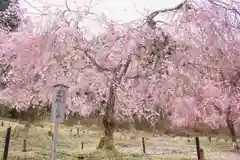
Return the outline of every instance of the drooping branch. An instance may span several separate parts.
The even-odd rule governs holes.
[[[233,7],[229,4],[226,3],[226,2],[214,0],[215,1],[211,0],[208,0],[210,3],[219,7],[223,8],[227,10],[231,10],[232,11],[240,16],[240,12],[237,8]]]
[[[154,29],[156,25],[156,21],[154,21],[154,18],[161,13],[171,12],[179,10],[183,8],[187,4],[188,0],[186,0],[184,1],[178,5],[172,8],[165,9],[159,10],[153,12],[148,16],[146,21],[148,26],[152,28],[153,29]],[[188,8],[190,7],[189,5]]]
[[[45,13],[39,9],[30,2],[28,0],[24,0],[26,4],[27,3],[31,8],[33,8],[37,11],[42,14],[47,14]]]

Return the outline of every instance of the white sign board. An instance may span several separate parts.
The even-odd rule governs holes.
[[[68,87],[64,85],[58,84],[59,85],[55,85],[53,89],[54,89],[52,104],[52,118],[53,122],[57,123],[61,123],[63,122],[65,118],[66,104],[66,99]]]
[[[56,145],[58,132],[59,126],[60,123],[64,122],[65,117],[66,103],[66,99],[68,88],[67,86],[60,84],[56,84],[58,85],[53,86],[53,91],[52,108],[52,118],[54,123],[54,131],[52,145],[52,160],[56,160]]]

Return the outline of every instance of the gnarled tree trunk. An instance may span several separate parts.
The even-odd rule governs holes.
[[[112,150],[114,149],[114,145],[113,134],[115,126],[114,110],[116,95],[116,87],[112,85],[111,87],[110,85],[109,95],[103,118],[104,132],[104,148],[107,149]]]
[[[240,149],[239,144],[238,146],[236,134],[233,122],[232,121],[228,121],[227,119],[227,125],[230,132],[233,145],[233,149]]]
[[[226,121],[228,128],[230,132],[233,145],[233,149],[240,149],[240,148],[237,141],[236,132],[234,127],[234,123],[232,119],[231,118],[231,109],[232,108],[228,107],[226,115]]]

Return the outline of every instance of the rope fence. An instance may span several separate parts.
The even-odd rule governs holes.
[[[39,154],[44,155],[47,157],[51,157],[51,149],[52,151],[51,147],[47,147],[47,148],[42,146],[42,145],[33,144],[27,141],[27,145],[25,145],[29,148],[33,148],[32,147],[41,149],[41,152],[35,152]],[[176,154],[191,154],[195,155],[195,152],[197,151],[177,151],[175,152],[162,152],[155,154],[150,154],[146,153],[143,155],[150,156],[157,156],[172,155],[173,153]],[[66,153],[66,152],[59,151],[55,151],[60,155],[64,155],[72,158],[79,158],[79,156],[74,155]],[[22,145],[24,140],[16,139],[14,139],[10,141],[10,146],[15,143],[17,142]],[[130,155],[117,155],[113,157],[118,157],[118,158],[122,157],[126,157]],[[44,153],[43,151],[50,152],[49,154]],[[30,150],[26,150],[25,152],[29,151]],[[88,157],[88,159],[90,158],[92,157]],[[97,157],[93,157],[93,159],[95,158]],[[0,138],[3,139],[3,137]]]
[[[8,159],[16,159],[16,157],[20,153],[21,156],[25,156],[29,154],[27,153],[34,152],[35,155],[38,155],[42,157],[38,159],[40,159],[44,157],[47,159],[51,159],[52,147],[51,142],[52,144],[52,138],[37,137],[38,140],[34,144],[31,139],[37,138],[33,136],[29,136],[25,139],[21,137],[11,137],[11,135],[10,134],[9,149],[7,155]],[[196,157],[196,155],[200,156],[196,153],[196,149],[194,149],[186,151],[178,150],[164,151],[155,153],[151,150],[155,147],[157,148],[157,146],[151,146],[150,143],[148,148],[146,148],[145,139],[143,136],[142,139],[138,141],[139,143],[140,144],[130,145],[130,146],[123,143],[116,143],[117,147],[120,147],[120,149],[131,150],[131,146],[134,150],[134,152],[129,152],[132,154],[119,154],[112,156],[110,155],[106,158],[112,159],[116,158],[121,159],[121,158],[134,157],[130,159],[134,159],[135,156],[136,157],[142,156],[145,157],[154,157],[173,156],[171,155],[178,156],[176,155],[183,156],[188,155],[192,157]],[[74,153],[63,151],[62,147],[63,148],[70,148],[68,143],[72,140],[70,140],[65,142],[61,140],[60,140],[57,146],[58,147],[56,152],[59,157],[66,157],[62,159],[82,159],[86,158],[90,160],[91,159],[96,159],[96,156],[92,155],[88,153],[85,153],[85,151],[89,151],[88,146],[95,146],[95,150],[97,150],[97,145],[100,141],[85,142],[81,142],[81,149],[79,149],[78,153]],[[1,145],[6,146],[6,138],[8,136],[7,133],[5,137],[0,137],[0,143],[4,143]],[[198,145],[197,150],[197,151],[201,149]],[[4,149],[3,154],[7,154]],[[82,139],[84,140],[84,136]],[[138,148],[134,148],[135,147],[139,147]],[[3,160],[5,160],[4,157]]]

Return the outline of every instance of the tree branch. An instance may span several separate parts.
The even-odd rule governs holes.
[[[130,64],[131,60],[131,56],[128,56],[128,58],[126,62],[123,66],[123,68],[122,72],[121,72],[119,77],[119,81],[121,81],[122,78],[126,73]]]
[[[178,5],[172,8],[164,9],[155,11],[150,14],[147,18],[147,20],[146,20],[148,25],[152,28],[154,28],[156,24],[156,21],[153,20],[158,14],[163,13],[170,12],[182,9],[186,4],[187,4],[188,0],[186,0],[184,1]]]
[[[88,58],[99,71],[114,71],[110,69],[99,65],[95,59],[89,54],[88,53],[87,51],[83,51],[83,53],[84,53],[87,58],[88,56]]]
[[[126,79],[137,79],[143,77],[142,75],[138,74],[134,76],[127,76]]]
[[[24,0],[28,5],[36,10],[42,14],[46,14],[44,13],[39,9],[33,5],[27,0]]]
[[[220,117],[221,115],[222,117],[223,111],[223,110],[214,103],[216,102],[213,102],[213,106],[216,112],[217,111]]]

